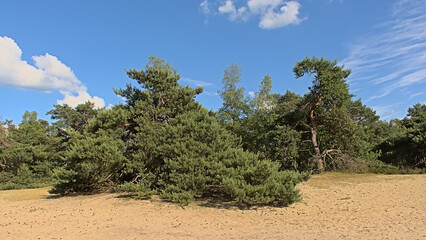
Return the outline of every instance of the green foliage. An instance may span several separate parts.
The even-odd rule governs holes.
[[[222,89],[218,92],[221,97],[223,101],[222,107],[218,110],[218,114],[222,122],[227,123],[231,123],[227,126],[231,127],[238,124],[238,120],[246,116],[249,108],[247,101],[244,97],[244,88],[237,86],[241,79],[241,70],[237,65],[233,63],[228,67],[224,71],[224,76],[222,80]],[[233,128],[238,127],[237,125]]]
[[[54,105],[54,109],[53,109],[46,113],[51,116],[52,120],[58,120],[54,124],[57,128],[61,129],[60,133],[66,134],[66,131],[71,129],[81,133],[88,124],[90,120],[94,119],[98,111],[94,107],[94,103],[86,102],[87,103],[77,105],[74,109],[66,104],[62,105]]]
[[[257,160],[256,155],[250,154],[246,152],[240,152],[242,156],[227,162],[228,167],[222,182],[225,192],[238,202],[246,204],[262,204],[277,203],[281,205],[287,205],[299,200],[300,196],[299,191],[294,187],[298,183],[307,180],[307,175],[301,175],[300,173],[287,171],[279,171],[279,164],[276,162],[266,161],[268,160],[261,161]]]
[[[411,154],[412,161],[407,161],[407,164],[425,168],[426,166],[426,104],[417,103],[413,107],[408,109],[407,117],[403,119],[403,124],[407,130],[407,137],[409,141],[410,147],[412,149]]]
[[[35,188],[47,186],[51,181],[38,175],[33,172],[27,164],[23,164],[18,168],[16,173],[5,171],[0,171],[0,190],[20,189],[23,188]]]
[[[295,74],[296,78],[302,78],[305,74],[314,76],[312,80],[312,85],[309,89],[311,93],[306,96],[311,109],[314,110],[316,115],[322,115],[331,110],[338,108],[345,107],[352,96],[348,90],[348,86],[345,80],[350,74],[351,70],[344,70],[342,66],[337,66],[337,60],[331,61],[325,58],[321,58],[319,59],[315,57],[311,58],[307,57],[305,59],[297,63],[293,70]],[[313,109],[316,104],[317,108]]]
[[[243,202],[270,202],[285,198],[289,203],[297,198],[294,191],[277,190],[279,182],[284,179],[277,177],[268,178],[270,174],[278,175],[278,165],[263,163],[256,154],[243,151],[239,146],[239,139],[230,133],[217,122],[214,114],[206,110],[193,100],[202,90],[188,87],[183,87],[177,83],[179,76],[176,70],[162,60],[152,56],[144,71],[128,70],[129,77],[134,79],[141,85],[142,90],[128,84],[126,89],[114,90],[118,94],[126,98],[126,103],[123,107],[130,112],[125,137],[128,161],[122,172],[122,179],[127,182],[120,189],[138,190],[143,196],[148,195],[154,190],[164,198],[183,204],[187,204],[195,198],[209,195],[213,191],[225,191],[232,188],[232,182],[237,179],[244,179],[244,175],[252,174],[246,181],[257,189],[245,188],[239,191],[246,192],[250,199],[231,194],[235,200]],[[225,122],[237,121],[242,112],[238,100],[224,92],[223,95],[229,96],[229,104],[222,112]],[[227,91],[240,92],[235,86],[239,77],[239,70],[234,64],[226,73],[225,81],[228,85]],[[260,187],[265,181],[269,181],[268,192]],[[289,181],[288,185],[294,187],[295,183]],[[131,187],[131,182],[141,187]]]
[[[71,144],[70,149],[66,151],[64,158],[66,165],[60,169],[56,169],[55,175],[59,183],[55,185],[51,192],[64,194],[72,192],[88,192],[96,190],[106,186],[110,182],[116,182],[118,178],[117,172],[123,167],[126,160],[124,156],[124,143],[106,135],[92,136],[85,134],[79,137],[76,141]]]
[[[132,182],[124,182],[124,183],[120,185],[115,188],[116,191],[119,192],[136,193],[138,197],[143,198],[151,197],[151,196],[156,194],[159,193],[155,190],[151,189],[151,187],[146,185],[144,182],[139,182],[136,184]]]
[[[259,86],[259,90],[252,99],[244,98],[243,93],[244,88],[239,88],[235,85],[240,81],[241,72],[237,65],[233,64],[225,70],[225,75],[222,81],[223,87],[219,92],[223,100],[223,107],[218,111],[222,124],[229,130],[241,138],[243,149],[259,154],[260,159],[265,160],[269,159],[279,163],[281,169],[289,169],[300,170],[296,160],[299,155],[300,133],[289,125],[289,121],[283,116],[291,116],[290,112],[297,108],[293,101],[300,101],[300,96],[289,92],[283,96],[271,93],[272,87],[272,82],[270,76],[266,75],[262,80]],[[291,109],[283,106],[287,104],[292,105]]]
[[[295,97],[292,92],[288,92],[284,95],[271,94],[272,84],[269,76],[265,76],[260,85],[259,90],[255,95],[251,102],[251,109],[250,114],[243,122],[243,126],[245,130],[241,137],[243,141],[243,146],[246,150],[259,153],[261,159],[268,159],[280,163],[280,169],[302,170],[298,161],[301,139],[301,133],[291,126],[293,122],[288,119],[293,114],[296,107],[295,101],[300,101],[300,97]]]
[[[378,149],[383,153],[380,159],[384,162],[395,165],[395,166],[404,167],[426,168],[426,104],[415,104],[413,107],[408,109],[407,116],[402,120],[393,120],[388,124],[388,128],[392,134],[389,134],[387,138],[382,143],[378,145]]]
[[[52,169],[56,166],[59,157],[55,149],[55,138],[50,135],[52,130],[48,122],[37,118],[37,112],[27,112],[23,115],[21,123],[17,126],[11,124],[7,129],[7,134],[3,135],[4,142],[0,154],[0,158],[2,162],[0,170],[2,174],[11,174],[14,176],[7,181],[2,182],[3,188],[16,188],[42,186],[43,184],[53,183],[52,174]]]
[[[372,123],[379,119],[372,110],[362,105],[361,100],[351,101],[351,95],[345,79],[349,76],[351,70],[345,70],[343,66],[337,66],[337,60],[331,61],[324,58],[314,58],[307,58],[297,63],[293,70],[297,79],[306,75],[314,75],[310,89],[310,93],[305,95],[301,107],[305,115],[305,121],[301,121],[306,130],[311,132],[309,137],[312,144],[312,155],[319,171],[330,169],[337,170],[355,170],[353,171],[365,170],[371,161],[375,161],[379,154],[372,152],[374,145],[370,142],[371,136]]]
[[[273,94],[271,94],[272,86],[272,81],[270,76],[266,75],[262,80],[260,85],[259,86],[259,91],[255,93],[254,97],[250,102],[251,109],[255,111],[266,111],[270,110],[274,108],[276,104],[276,99],[275,99]]]
[[[36,112],[26,112],[18,126],[8,123],[8,128],[0,126],[0,189],[44,186],[48,184],[54,184],[53,193],[66,194],[76,192],[91,192],[112,188],[145,198],[157,194],[165,199],[185,205],[198,198],[224,197],[241,204],[272,204],[287,205],[299,200],[301,196],[295,185],[308,179],[312,170],[320,170],[389,173],[421,173],[425,171],[426,158],[425,153],[426,105],[417,104],[408,109],[407,117],[402,120],[381,121],[373,110],[362,104],[361,99],[353,101],[346,80],[350,71],[325,58],[307,58],[297,63],[293,70],[297,79],[307,75],[312,76],[312,85],[304,96],[288,91],[283,94],[272,93],[272,79],[267,75],[263,78],[254,97],[244,97],[244,88],[237,87],[241,80],[241,70],[235,63],[225,69],[220,95],[224,103],[217,113],[204,109],[195,99],[204,89],[179,85],[180,75],[170,64],[157,57],[151,57],[143,70],[128,70],[127,75],[137,83],[128,85],[123,89],[114,89],[115,93],[125,99],[125,103],[116,105],[108,109],[95,109],[93,103],[87,102],[74,108],[67,105],[56,105],[48,113],[55,122],[51,125],[46,121],[38,119]]]

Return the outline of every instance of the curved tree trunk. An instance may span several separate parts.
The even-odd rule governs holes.
[[[315,112],[316,108],[320,105],[321,101],[321,94],[319,94],[317,100],[317,101],[313,107],[312,107],[309,115],[310,121],[311,140],[313,145],[314,151],[314,159],[317,165],[318,170],[319,172],[323,172],[324,170],[324,166],[320,149],[317,134],[318,136],[317,127],[315,116]]]
[[[310,119],[311,125],[310,129],[311,133],[311,140],[313,145],[314,151],[314,158],[317,164],[317,167],[319,172],[323,172],[324,170],[324,166],[321,155],[319,144],[317,138],[317,131],[315,119],[312,117],[313,113],[313,110],[311,113]]]

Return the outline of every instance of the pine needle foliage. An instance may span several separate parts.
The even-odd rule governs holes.
[[[301,179],[296,173],[290,174],[278,170],[279,166],[268,161],[261,161],[256,154],[244,151],[240,146],[239,139],[228,131],[220,124],[216,120],[215,114],[205,109],[194,100],[195,96],[202,92],[201,88],[194,89],[188,86],[178,85],[179,75],[176,70],[163,60],[152,56],[145,69],[141,71],[131,70],[127,72],[129,77],[137,81],[141,88],[137,88],[129,84],[126,89],[114,90],[118,94],[126,99],[126,104],[122,106],[130,112],[130,116],[126,134],[127,154],[129,161],[123,171],[123,180],[127,181],[121,189],[133,191],[136,189],[141,190],[140,195],[145,196],[151,193],[159,193],[162,197],[183,204],[187,204],[197,197],[211,196],[212,191],[218,191],[241,203],[268,203],[279,201],[286,204],[297,200],[300,196],[295,186]],[[141,186],[133,187],[131,183]]]

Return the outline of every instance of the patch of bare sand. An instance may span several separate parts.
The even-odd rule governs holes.
[[[286,208],[265,207],[248,210],[211,208],[193,204],[184,209],[176,205],[157,201],[124,199],[115,194],[102,194],[89,196],[46,198],[46,189],[0,191],[0,239],[426,239],[426,175],[409,175],[399,176],[335,174],[326,174],[315,177],[299,186],[304,196],[303,201]]]

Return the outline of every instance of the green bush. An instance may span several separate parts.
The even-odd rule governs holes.
[[[218,191],[223,195],[229,195],[233,200],[246,203],[270,203],[276,201],[287,204],[299,199],[299,192],[294,188],[298,181],[297,173],[279,172],[279,163],[272,163],[267,160],[261,160],[257,154],[244,151],[241,147],[239,138],[230,133],[217,121],[214,113],[210,112],[194,101],[194,97],[203,91],[199,88],[195,89],[181,86],[177,82],[180,78],[175,69],[160,59],[153,57],[144,71],[128,70],[129,77],[135,79],[144,89],[138,89],[129,84],[126,89],[115,90],[117,94],[127,99],[123,109],[128,109],[130,117],[127,130],[127,135],[123,137],[126,143],[126,154],[128,162],[122,172],[122,181],[127,181],[121,188],[131,190],[140,189],[140,193],[144,195],[155,189],[161,197],[184,205],[196,198],[210,196],[213,191]],[[142,186],[130,187],[129,182]]]
[[[157,190],[153,190],[148,186],[144,184],[139,182],[138,184],[133,183],[129,182],[126,182],[122,184],[116,187],[115,186],[115,191],[118,192],[137,193],[137,196],[142,198],[146,198],[151,196],[157,194]]]
[[[241,154],[240,158],[232,159],[227,164],[226,173],[222,180],[222,184],[225,192],[231,195],[232,199],[233,199],[240,203],[249,204],[262,204],[277,203],[281,205],[287,205],[299,200],[301,197],[299,191],[295,188],[296,184],[307,180],[311,175],[306,173],[303,174],[292,171],[279,171],[279,164],[276,162],[272,162],[267,160],[259,161],[256,155],[241,151],[240,154]]]
[[[25,188],[35,188],[47,186],[52,182],[46,181],[44,179],[37,176],[31,171],[28,165],[22,164],[18,169],[16,174],[9,172],[4,171],[0,172],[0,190],[20,189]]]
[[[111,137],[107,136],[96,136],[82,135],[81,138],[76,140],[65,154],[64,161],[66,162],[66,166],[55,170],[54,174],[58,181],[58,182],[50,192],[55,193],[65,194],[73,192],[89,192],[101,189],[103,187],[107,186],[109,182],[117,182],[117,176],[118,170],[122,168],[126,160],[123,155],[124,149],[124,145],[122,141],[117,141]]]

